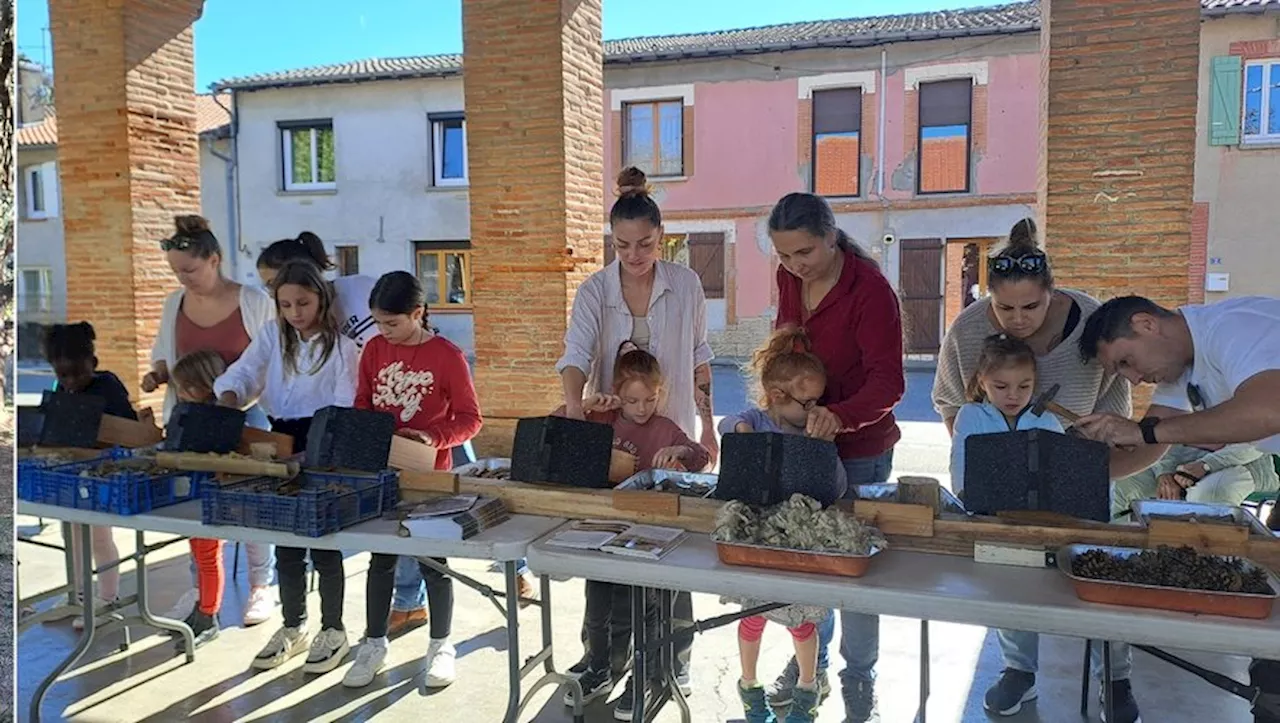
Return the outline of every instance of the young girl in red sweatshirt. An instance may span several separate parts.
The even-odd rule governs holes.
[[[435,469],[450,470],[451,449],[471,439],[481,428],[482,420],[467,361],[459,347],[433,333],[428,324],[425,292],[415,275],[397,270],[381,277],[372,290],[368,306],[381,334],[367,341],[361,356],[355,407],[393,413],[397,423],[397,434],[438,448]],[[367,625],[365,639],[342,683],[349,688],[367,686],[384,666],[388,648],[387,636],[397,555],[373,554],[367,576]],[[455,680],[455,648],[449,641],[453,605],[452,580],[429,566],[419,565],[427,589],[431,639],[426,656],[426,685],[430,688],[446,687]],[[446,559],[432,558],[443,566]]]
[[[706,448],[690,439],[673,420],[656,414],[664,387],[662,373],[657,359],[628,341],[621,344],[613,372],[613,395],[596,394],[586,399],[583,406],[587,420],[610,424],[615,431],[614,448],[635,455],[638,471],[653,469],[672,469],[701,471],[709,464],[710,456]],[[614,628],[628,624],[626,609],[614,605],[618,584],[588,580],[586,584],[585,637],[585,659],[569,672],[578,676],[585,703],[609,695],[618,681],[613,678],[610,665]],[[627,716],[631,709],[633,679],[618,701]],[[653,614],[646,624],[656,626],[656,604],[648,607]],[[566,692],[565,705],[573,705],[572,692]],[[651,640],[656,633],[656,628],[650,632]],[[615,717],[624,718],[615,711]]]

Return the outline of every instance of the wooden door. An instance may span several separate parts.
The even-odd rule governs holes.
[[[910,354],[936,354],[940,348],[943,307],[942,270],[944,247],[941,239],[906,239],[901,242],[900,255],[900,282],[903,319],[906,335],[906,352]]]

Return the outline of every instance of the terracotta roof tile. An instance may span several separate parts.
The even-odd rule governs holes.
[[[210,94],[196,94],[196,115],[197,133],[202,134],[220,131],[228,127],[230,118],[229,113]],[[55,115],[49,114],[41,121],[16,128],[16,141],[19,148],[57,146],[57,121]],[[230,93],[224,93],[219,96],[219,100],[225,105],[230,104]]]

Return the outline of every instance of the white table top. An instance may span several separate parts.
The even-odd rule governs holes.
[[[706,534],[691,534],[682,544],[659,561],[547,546],[544,539],[527,548],[528,565],[536,574],[569,575],[608,582],[831,607],[844,610],[1031,631],[1083,638],[1106,639],[1227,654],[1276,658],[1280,653],[1280,603],[1267,620],[1248,620],[1095,604],[1078,600],[1068,579],[1056,570],[1023,568],[975,562],[968,558],[890,550],[876,557],[865,577],[854,579],[720,564],[714,544]]]
[[[147,514],[125,516],[40,504],[19,500],[16,509],[18,514],[56,519],[72,523],[161,532],[187,537],[198,537],[273,544],[294,547],[364,551],[413,556],[450,557],[506,562],[522,559],[530,543],[564,523],[564,519],[514,514],[502,524],[463,541],[416,537],[397,536],[398,522],[384,519],[371,520],[323,537],[313,538],[268,530],[230,526],[206,526],[201,523],[201,502],[194,501],[166,507]]]

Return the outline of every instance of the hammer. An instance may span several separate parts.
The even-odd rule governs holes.
[[[1055,384],[1039,396],[1031,409],[1032,413],[1038,416],[1042,415],[1046,410],[1066,420],[1074,425],[1081,417],[1052,400],[1060,390],[1060,384]]]

